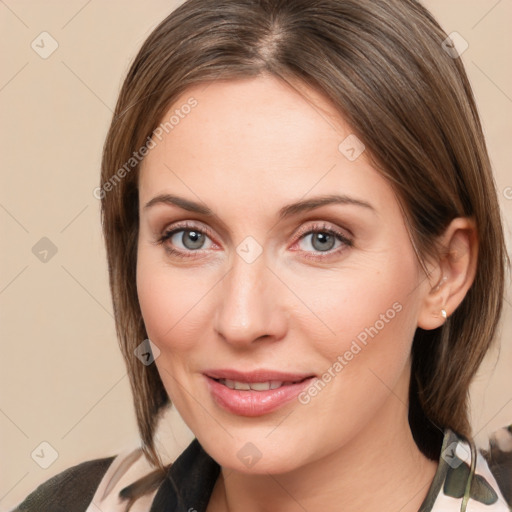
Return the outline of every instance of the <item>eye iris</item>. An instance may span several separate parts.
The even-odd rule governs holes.
[[[183,232],[182,238],[182,242],[185,247],[189,249],[198,249],[203,245],[205,236],[201,233],[197,231],[191,230],[187,230]],[[188,242],[191,241],[191,243]]]
[[[328,234],[319,232],[320,233],[313,233],[312,244],[315,249],[321,251],[327,251],[333,248],[335,240],[333,235]],[[319,242],[320,245],[317,245],[316,242]]]
[[[181,241],[186,248],[191,250],[198,249],[204,244],[205,236],[203,233],[195,230],[183,230]],[[319,251],[329,251],[334,247],[335,241],[335,237],[331,234],[324,232],[312,233],[312,246]]]

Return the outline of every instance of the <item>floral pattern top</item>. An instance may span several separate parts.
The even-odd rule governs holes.
[[[13,512],[125,512],[129,501],[131,505],[130,512],[205,512],[216,480],[221,468],[204,450],[195,438],[169,468],[166,476],[156,479],[140,448],[129,450],[116,456],[84,462],[59,474],[41,485],[26,498]],[[445,430],[438,467],[426,496],[418,512],[512,512],[512,425],[496,432],[490,439],[490,450],[477,450],[473,444],[449,429]]]

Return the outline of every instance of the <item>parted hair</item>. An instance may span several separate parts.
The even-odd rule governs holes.
[[[138,224],[138,162],[126,168],[134,152],[146,144],[175,100],[191,86],[212,81],[244,79],[265,74],[280,78],[299,91],[302,84],[323,94],[365,146],[376,168],[389,180],[403,211],[411,239],[423,268],[428,257],[441,255],[436,241],[455,217],[472,217],[477,228],[479,249],[475,280],[460,305],[439,329],[430,330],[416,329],[412,347],[412,369],[409,396],[409,420],[414,439],[425,456],[438,458],[442,430],[447,428],[471,437],[468,390],[472,379],[495,336],[502,308],[507,258],[496,188],[474,97],[460,57],[446,49],[446,34],[429,12],[416,0],[187,0],[157,26],[142,45],[124,80],[103,149],[101,176],[101,212],[117,335],[127,367],[144,453],[153,466],[164,469],[154,443],[154,434],[159,418],[170,402],[155,365],[142,365],[133,352],[147,336],[137,296],[136,279]]]

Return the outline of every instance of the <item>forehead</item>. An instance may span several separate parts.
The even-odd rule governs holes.
[[[260,77],[238,80],[225,80],[196,85],[188,89],[175,100],[163,117],[160,127],[164,129],[165,143],[174,143],[179,146],[182,141],[189,142],[192,138],[203,147],[208,144],[211,154],[220,141],[223,147],[233,150],[240,149],[247,153],[256,148],[258,156],[265,147],[277,154],[285,152],[292,146],[295,152],[286,156],[292,159],[303,141],[315,142],[319,139],[331,138],[335,143],[342,135],[350,130],[328,101],[317,92],[303,85],[297,84],[301,92],[275,77],[265,75]],[[310,143],[301,152],[306,153]]]
[[[220,192],[225,200],[233,192],[240,202],[260,200],[264,197],[302,197],[309,192],[343,192],[347,189],[362,196],[371,196],[368,180],[372,180],[372,186],[385,185],[381,176],[371,166],[364,152],[355,160],[349,160],[339,147],[349,137],[354,137],[350,128],[328,100],[316,91],[299,84],[300,92],[275,77],[262,76],[255,78],[214,82],[196,85],[188,89],[176,99],[163,117],[158,137],[152,137],[156,144],[142,163],[139,185],[142,200],[171,189],[205,198]]]

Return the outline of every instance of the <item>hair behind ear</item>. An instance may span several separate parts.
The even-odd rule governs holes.
[[[426,414],[422,406],[422,401],[420,397],[420,387],[417,382],[421,382],[421,373],[429,374],[430,371],[435,371],[435,360],[432,360],[428,353],[428,343],[426,339],[424,343],[417,341],[413,349],[411,373],[409,389],[409,407],[408,418],[413,437],[418,447],[425,456],[433,460],[439,460],[444,433],[443,428],[432,421],[431,417]],[[416,334],[416,339],[421,338],[421,332]]]

